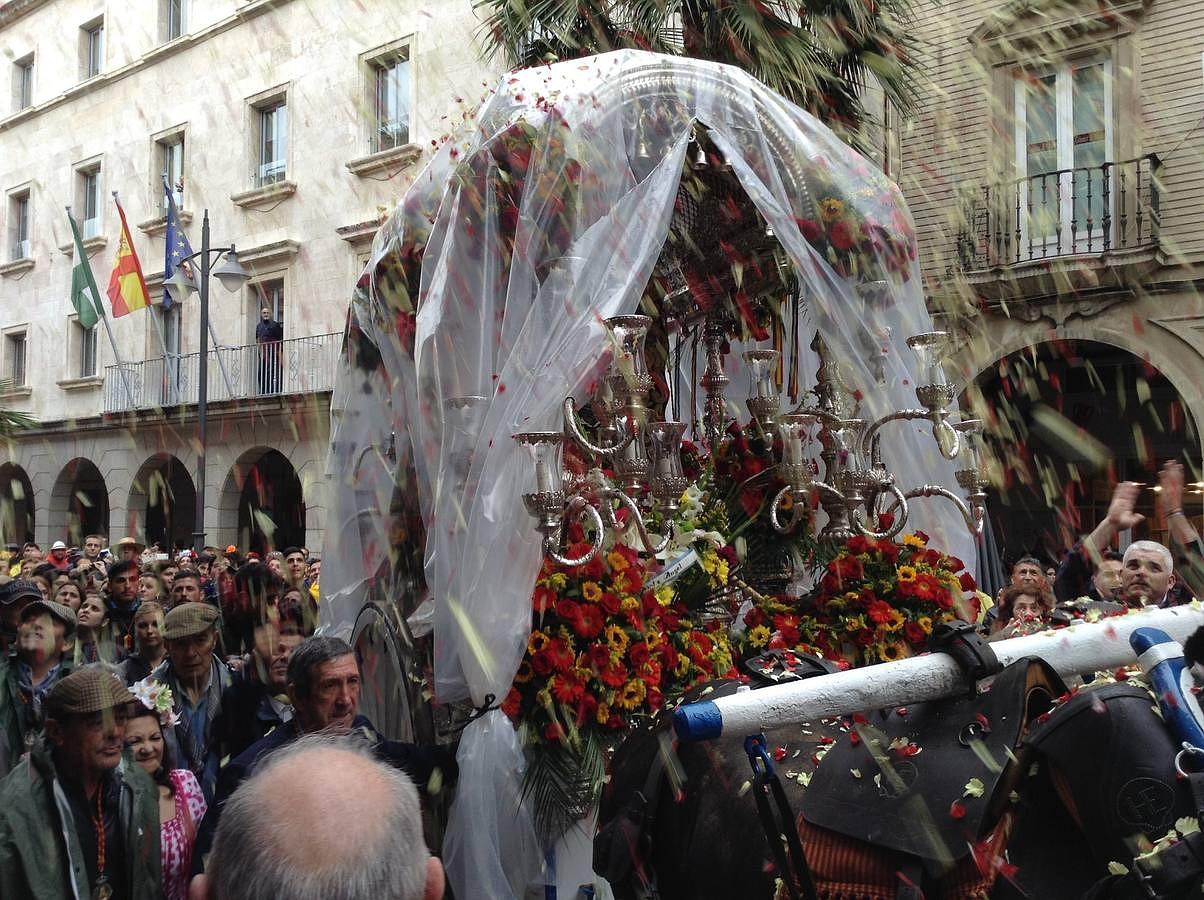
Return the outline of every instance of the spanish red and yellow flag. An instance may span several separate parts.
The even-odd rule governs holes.
[[[121,222],[121,235],[107,291],[115,318],[149,306],[149,296],[139,261],[131,239],[125,214],[120,202],[114,196]]]

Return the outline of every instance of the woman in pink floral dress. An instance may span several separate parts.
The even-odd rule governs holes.
[[[206,811],[207,805],[198,782],[190,770],[173,768],[169,749],[164,742],[162,727],[174,723],[170,688],[144,680],[132,686],[131,690],[140,701],[128,721],[126,731],[126,746],[131,750],[135,760],[152,778],[158,786],[161,830],[161,860],[163,895],[167,900],[186,900],[191,859],[198,827]]]

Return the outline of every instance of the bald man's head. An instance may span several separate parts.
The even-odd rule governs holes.
[[[283,897],[305,900],[338,896],[350,900],[422,900],[442,897],[444,876],[439,862],[429,857],[423,838],[420,808],[416,790],[405,774],[376,760],[368,750],[337,736],[315,735],[302,738],[268,758],[225,804],[208,867],[208,896],[217,900],[256,900]]]

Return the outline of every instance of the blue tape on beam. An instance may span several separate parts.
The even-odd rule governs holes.
[[[722,713],[713,701],[702,701],[681,706],[673,714],[674,729],[679,738],[688,741],[698,741],[711,739],[721,736],[723,732]]]

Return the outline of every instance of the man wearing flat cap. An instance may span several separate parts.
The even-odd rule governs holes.
[[[8,659],[15,646],[21,613],[26,605],[33,600],[40,598],[40,590],[36,596],[17,589],[27,582],[20,580],[10,580],[0,586],[0,661]]]
[[[14,655],[0,667],[0,778],[8,773],[32,744],[42,725],[44,701],[53,686],[65,673],[64,649],[76,628],[76,615],[70,607],[42,599],[39,589],[31,582],[18,581],[6,586],[21,606]]]
[[[46,698],[46,733],[35,741],[30,753],[0,785],[0,897],[27,900],[72,900],[119,898],[150,900],[161,896],[158,789],[139,766],[123,764],[127,704],[135,699],[118,677],[100,666],[86,666],[59,681]]]
[[[212,799],[220,761],[215,749],[211,750],[213,723],[220,711],[222,694],[231,684],[231,671],[216,654],[218,610],[207,602],[188,602],[175,607],[166,614],[162,632],[168,657],[151,675],[151,679],[171,687],[175,710],[180,719],[167,738],[175,743],[176,759],[193,771],[208,799]]]

